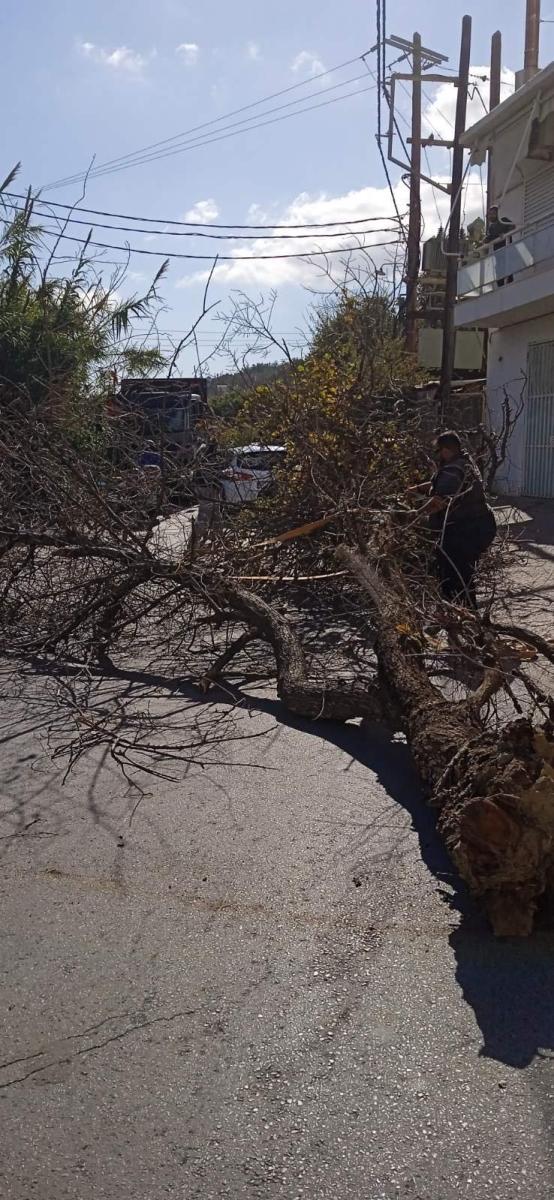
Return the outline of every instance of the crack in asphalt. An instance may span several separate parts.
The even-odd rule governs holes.
[[[183,1017],[195,1015],[200,1009],[195,1008],[153,1018],[146,1021],[138,1022],[103,1040],[77,1050],[67,1057],[60,1057],[54,1060],[43,1063],[15,1079],[0,1084],[0,1091],[22,1082],[47,1069],[71,1062],[72,1058],[84,1055],[103,1048],[110,1044],[118,1041],[139,1030],[161,1023],[168,1023]],[[31,1055],[25,1056],[0,1064],[0,1070],[6,1070],[10,1067],[25,1062],[29,1062],[48,1054],[47,1048]],[[68,1041],[86,1037],[89,1033],[94,1032],[110,1022],[122,1019],[121,1017],[108,1017],[101,1022],[77,1034],[70,1035],[62,1041]]]

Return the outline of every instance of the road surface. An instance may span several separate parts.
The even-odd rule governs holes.
[[[251,690],[241,728],[264,737],[222,747],[218,765],[190,772],[177,784],[154,779],[130,822],[137,799],[114,768],[99,779],[83,764],[62,787],[62,772],[45,758],[40,708],[3,704],[1,863],[2,1065],[0,1071],[1,1195],[8,1200],[153,1200],[252,1196],[266,1200],[550,1200],[554,1192],[552,1153],[554,1022],[554,939],[545,932],[522,944],[494,942],[452,877],[421,799],[404,745],[358,727],[290,721],[271,697]]]

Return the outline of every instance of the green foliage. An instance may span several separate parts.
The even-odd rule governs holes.
[[[273,378],[233,390],[234,403],[228,433],[235,442],[247,435],[250,439],[269,442],[288,440],[292,445],[300,436],[304,446],[311,445],[320,453],[335,447],[343,466],[350,454],[349,445],[359,443],[359,435],[374,418],[381,420],[418,380],[418,369],[414,359],[406,351],[391,303],[384,295],[343,291],[317,312],[313,324],[310,351],[305,359],[273,366]]]
[[[102,436],[106,400],[113,383],[114,371],[144,375],[160,368],[164,361],[158,350],[137,348],[128,338],[132,321],[151,315],[158,300],[157,288],[168,264],[164,264],[145,295],[122,300],[118,294],[124,278],[121,273],[105,285],[87,244],[65,274],[58,273],[58,243],[45,253],[43,231],[34,218],[34,200],[30,193],[15,216],[9,215],[7,207],[0,228],[0,397],[4,414],[11,409],[20,414],[35,414],[45,423],[54,421],[66,427],[72,438],[93,446]],[[15,176],[14,170],[3,183],[2,192],[9,188]]]
[[[311,357],[329,356],[332,362],[344,370],[354,369],[361,386],[372,397],[396,394],[414,382],[416,367],[413,358],[407,354],[395,311],[388,297],[379,293],[353,292],[343,289],[316,313],[312,331]]]
[[[276,380],[284,378],[290,369],[289,362],[254,362],[240,371],[221,373],[210,380],[208,387],[208,396],[211,409],[218,418],[229,421],[235,417],[240,409],[245,392],[254,387],[271,384]]]
[[[227,424],[223,436],[229,445],[255,441],[286,444],[288,454],[287,467],[278,481],[277,495],[271,503],[275,513],[275,522],[282,527],[308,521],[334,509],[374,512],[400,494],[413,477],[421,452],[418,417],[409,396],[418,378],[418,367],[397,332],[395,317],[387,298],[376,295],[343,293],[315,316],[311,347],[305,360],[290,363],[280,377],[242,392],[239,408]],[[268,519],[260,510],[260,521]]]

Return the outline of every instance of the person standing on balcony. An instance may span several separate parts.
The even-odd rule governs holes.
[[[484,241],[487,243],[498,243],[505,246],[506,235],[512,231],[515,227],[514,223],[507,217],[500,217],[499,212],[499,208],[496,204],[489,208],[488,214],[486,231]]]
[[[515,224],[508,218],[499,216],[499,208],[496,204],[489,208],[485,237],[483,241],[492,245],[493,249],[496,250],[506,245],[506,236],[515,229]],[[506,282],[512,282],[514,276],[509,276],[506,278],[497,278],[497,284],[500,288]]]

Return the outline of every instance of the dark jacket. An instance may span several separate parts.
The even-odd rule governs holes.
[[[487,243],[498,242],[502,239],[515,228],[514,223],[505,217],[499,217],[488,223],[484,240]],[[503,241],[501,244],[505,244]]]
[[[429,522],[432,529],[439,532],[447,529],[466,534],[490,545],[497,529],[493,513],[487,503],[483,483],[476,465],[467,453],[463,452],[457,458],[439,467],[432,480],[431,495],[438,496],[448,501],[447,508],[430,515]]]

